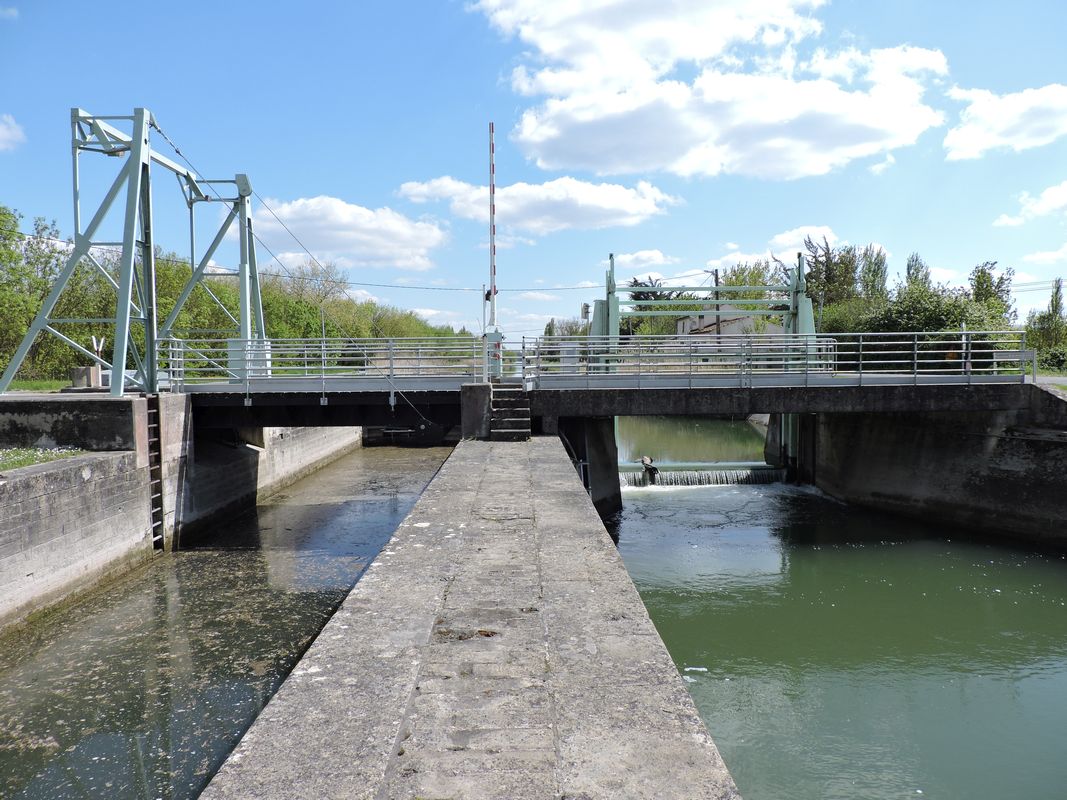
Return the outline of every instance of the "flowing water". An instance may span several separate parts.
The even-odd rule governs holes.
[[[0,798],[189,798],[197,795],[414,503],[449,451],[378,448],[357,451],[294,485],[245,516],[218,527],[199,548],[155,556],[150,565],[0,642]]]
[[[749,462],[763,459],[763,435],[755,426],[744,420],[727,420],[708,417],[690,417],[680,418],[651,416],[647,417],[617,417],[616,433],[619,463],[637,462],[644,456],[650,456],[656,463],[667,462]]]
[[[746,800],[799,800],[911,798],[1026,799],[1067,797],[1067,563],[1063,557],[981,541],[962,531],[849,507],[808,488],[777,485],[623,488],[624,509],[618,528],[620,550],[649,611]]]

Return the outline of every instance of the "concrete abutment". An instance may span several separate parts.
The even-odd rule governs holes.
[[[0,476],[0,631],[21,623],[32,613],[49,608],[145,562],[152,556],[152,505],[147,403],[144,397],[113,398],[95,395],[17,395],[0,398],[0,447],[72,447],[92,451],[87,454],[10,471]],[[360,445],[360,428],[245,428],[197,434],[191,402],[185,394],[162,394],[159,399],[159,446],[162,473],[164,545],[168,549],[214,522],[252,507],[259,498],[268,495]]]

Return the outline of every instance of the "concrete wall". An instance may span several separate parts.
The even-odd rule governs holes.
[[[1067,544],[1067,430],[1041,425],[1032,413],[1017,411],[978,413],[819,414],[814,425],[814,483],[838,499],[965,527],[991,535],[1030,541],[1061,548]],[[1047,420],[1055,418],[1067,404],[1054,397],[1036,399]]]
[[[160,405],[164,499],[164,531],[168,547],[179,546],[183,537],[194,535],[222,517],[242,510],[358,446],[361,441],[361,429],[349,427],[285,428],[244,428],[196,433],[190,398],[186,395],[160,395]]]
[[[145,402],[139,398],[112,398],[106,395],[56,394],[20,394],[4,396],[0,405],[0,447],[73,447],[95,451],[136,450],[137,417],[145,414]]]
[[[146,399],[44,395],[28,398],[21,396],[0,398],[0,446],[72,446],[101,452],[10,471],[0,476],[0,630],[149,558],[152,554],[147,409]],[[359,445],[360,428],[244,428],[197,438],[188,396],[164,394],[159,398],[166,544],[170,548],[185,534],[229,514],[236,513]]]
[[[558,431],[572,457],[584,465],[583,482],[595,507],[602,519],[608,519],[623,509],[618,469],[618,452],[614,434],[614,418],[563,418],[558,420]]]
[[[87,587],[104,577],[128,569],[151,556],[148,463],[134,451],[94,454],[13,470],[0,479],[0,629],[24,619],[30,613]]]

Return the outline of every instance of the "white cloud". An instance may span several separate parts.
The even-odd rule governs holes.
[[[657,249],[635,251],[634,253],[621,253],[614,256],[615,264],[617,268],[625,270],[639,270],[651,266],[663,266],[678,263],[681,259],[667,255]],[[602,264],[606,266],[610,261],[604,260]]]
[[[892,153],[886,153],[884,160],[869,167],[869,171],[873,174],[880,175],[896,163],[896,160]]]
[[[1067,263],[1067,243],[1057,250],[1049,251],[1037,252],[1023,256],[1023,261],[1030,263],[1047,265],[1063,263]]]
[[[1019,197],[1020,209],[1019,213],[1014,216],[1002,214],[993,222],[994,226],[1019,226],[1032,219],[1049,215],[1061,211],[1067,210],[1067,180],[1059,184],[1045,188],[1038,197],[1034,197],[1027,192],[1023,192]]]
[[[592,183],[569,177],[563,177],[540,184],[518,183],[496,188],[497,224],[539,235],[569,229],[597,229],[609,227],[636,225],[655,215],[663,213],[667,207],[680,201],[643,181],[632,188],[610,183]],[[474,185],[446,176],[423,182],[407,182],[400,187],[399,194],[414,202],[421,203],[436,200],[447,200],[454,216],[488,222],[488,187]]]
[[[511,77],[512,88],[524,96],[541,98],[539,105],[526,109],[511,136],[529,156],[546,169],[585,169],[602,175],[664,170],[685,176],[729,173],[780,179],[823,174],[855,159],[881,155],[914,143],[925,130],[943,124],[942,114],[923,101],[929,82],[947,74],[947,62],[940,51],[904,46],[861,52],[853,48],[836,54],[819,49],[807,62],[798,58],[797,46],[821,32],[821,23],[810,15],[824,0],[719,0],[670,0],[659,4],[634,2],[577,4],[569,0],[482,0],[474,4],[502,34],[519,38],[532,49]]]
[[[796,252],[806,252],[803,241],[809,236],[816,242],[820,243],[825,239],[831,247],[839,243],[843,243],[830,227],[809,225],[795,228],[777,234],[770,239],[765,250],[745,253],[735,249],[722,256],[708,260],[705,265],[711,268],[726,268],[741,263],[750,263],[760,259],[767,260],[773,256],[779,258],[788,265],[794,265]]]
[[[0,151],[11,150],[26,140],[25,133],[21,127],[10,114],[0,114]]]
[[[966,282],[965,276],[961,273],[955,270],[941,267],[931,266],[929,269],[931,278],[934,283],[946,283],[952,285],[961,285]]]
[[[558,295],[554,295],[546,292],[530,291],[519,293],[518,297],[522,299],[541,302],[556,301],[561,299]]]
[[[435,324],[440,324],[462,320],[465,316],[463,312],[430,308],[413,308],[412,311],[419,316]]]
[[[369,209],[334,197],[318,196],[283,203],[272,199],[267,201],[277,215],[295,232],[318,259],[332,261],[342,268],[361,267],[392,267],[415,270],[426,270],[432,267],[431,252],[447,240],[447,231],[436,221],[414,220],[389,208]],[[260,213],[257,217],[257,231],[276,251],[283,245],[290,246],[292,241],[270,214]],[[288,264],[301,262],[306,255],[301,252],[289,251],[278,256]]]
[[[1048,144],[1067,134],[1067,86],[1060,84],[1050,84],[1043,87],[1000,95],[987,90],[952,88],[948,93],[949,97],[967,104],[960,116],[960,123],[949,131],[944,140],[948,160],[960,160],[977,158],[994,149],[1010,149],[1016,152]]]
[[[17,20],[19,16],[19,10],[15,7],[0,7],[0,20],[8,20],[12,21]]]

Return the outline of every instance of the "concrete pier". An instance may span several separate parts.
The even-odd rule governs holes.
[[[737,790],[559,440],[547,437],[522,443],[462,442],[399,529],[242,740],[203,795],[208,800],[236,798],[621,798],[738,798]]]

